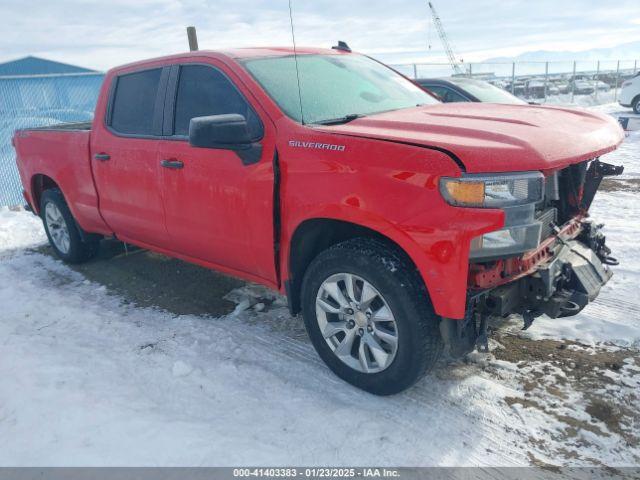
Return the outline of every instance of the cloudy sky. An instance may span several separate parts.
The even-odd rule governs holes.
[[[0,5],[0,62],[31,54],[102,70],[128,61],[184,51],[187,45],[185,31],[187,25],[197,26],[201,48],[260,45],[291,45],[291,35],[287,0],[121,0],[102,1],[41,0],[1,0]],[[533,50],[574,51],[610,47],[640,40],[640,0],[433,0],[457,54],[466,61],[476,61],[491,57],[510,56]],[[431,22],[426,0],[292,0],[296,37],[299,45],[330,46],[338,39],[346,40],[352,48],[378,57],[390,63],[444,60],[441,44]]]

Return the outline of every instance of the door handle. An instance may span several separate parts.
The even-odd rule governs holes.
[[[161,166],[165,168],[174,169],[181,169],[184,167],[184,163],[182,161],[174,159],[165,159],[161,161]]]
[[[100,161],[106,161],[110,160],[110,155],[105,153],[94,154],[94,159]]]

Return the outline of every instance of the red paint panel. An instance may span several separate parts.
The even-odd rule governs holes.
[[[325,128],[330,132],[406,142],[441,148],[455,154],[462,162],[469,173],[501,172],[534,170],[548,170],[591,159],[610,151],[622,142],[624,134],[618,122],[612,116],[590,111],[541,106],[472,103],[447,103],[414,108],[368,116],[343,125]]]
[[[76,220],[85,231],[107,234],[111,232],[99,213],[97,195],[93,181],[89,156],[89,131],[30,130],[19,132],[14,139],[18,156],[18,167],[23,185],[32,206],[38,211],[40,206],[34,203],[34,178],[38,175],[44,175],[52,179],[59,185]]]

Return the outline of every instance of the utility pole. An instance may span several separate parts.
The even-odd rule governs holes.
[[[448,39],[441,21],[432,3],[429,0],[428,5],[431,11],[432,17],[437,30],[439,35],[450,64],[455,74],[462,74],[464,73],[462,69],[456,60],[454,53],[449,43]]]
[[[598,97],[599,75],[600,73],[600,60],[598,60],[597,63],[597,68],[595,78],[595,98],[597,101]]]
[[[549,70],[549,64],[548,60],[545,64],[545,68],[544,87],[544,101],[546,104],[547,100],[548,80]]]
[[[576,66],[576,62],[574,59],[573,65],[573,69],[571,87],[571,103],[575,102],[574,101],[575,93],[575,84]]]
[[[618,97],[618,92],[620,76],[620,60],[617,61],[616,76],[615,90],[614,97],[614,101],[617,101]]]
[[[197,36],[196,29],[194,26],[188,26],[187,29],[187,34],[189,46],[190,51],[196,51],[199,49],[198,46]]]

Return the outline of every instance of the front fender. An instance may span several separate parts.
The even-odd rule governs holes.
[[[469,249],[471,238],[502,227],[504,216],[502,211],[452,207],[444,201],[439,189],[439,181],[442,176],[460,176],[460,167],[444,152],[419,147],[363,138],[339,136],[307,129],[292,134],[291,138],[301,142],[283,143],[278,148],[281,156],[282,174],[282,242],[281,271],[284,277],[288,276],[289,243],[298,226],[307,220],[317,218],[335,219],[370,229],[388,238],[405,251],[414,262],[423,278],[437,314],[450,318],[463,318],[466,304]],[[296,147],[296,145],[315,145],[319,143],[344,147],[339,151]]]
[[[408,255],[416,266],[426,286],[436,314],[449,318],[460,319],[464,317],[466,305],[469,247],[472,237],[500,228],[504,221],[504,213],[494,210],[466,209],[449,207],[446,212],[428,214],[428,218],[415,217],[396,224],[370,212],[363,212],[356,209],[337,206],[331,206],[309,212],[309,216],[297,223],[292,233],[305,221],[317,219],[336,220],[371,230],[392,241]],[[283,243],[281,271],[288,272],[291,243]]]

